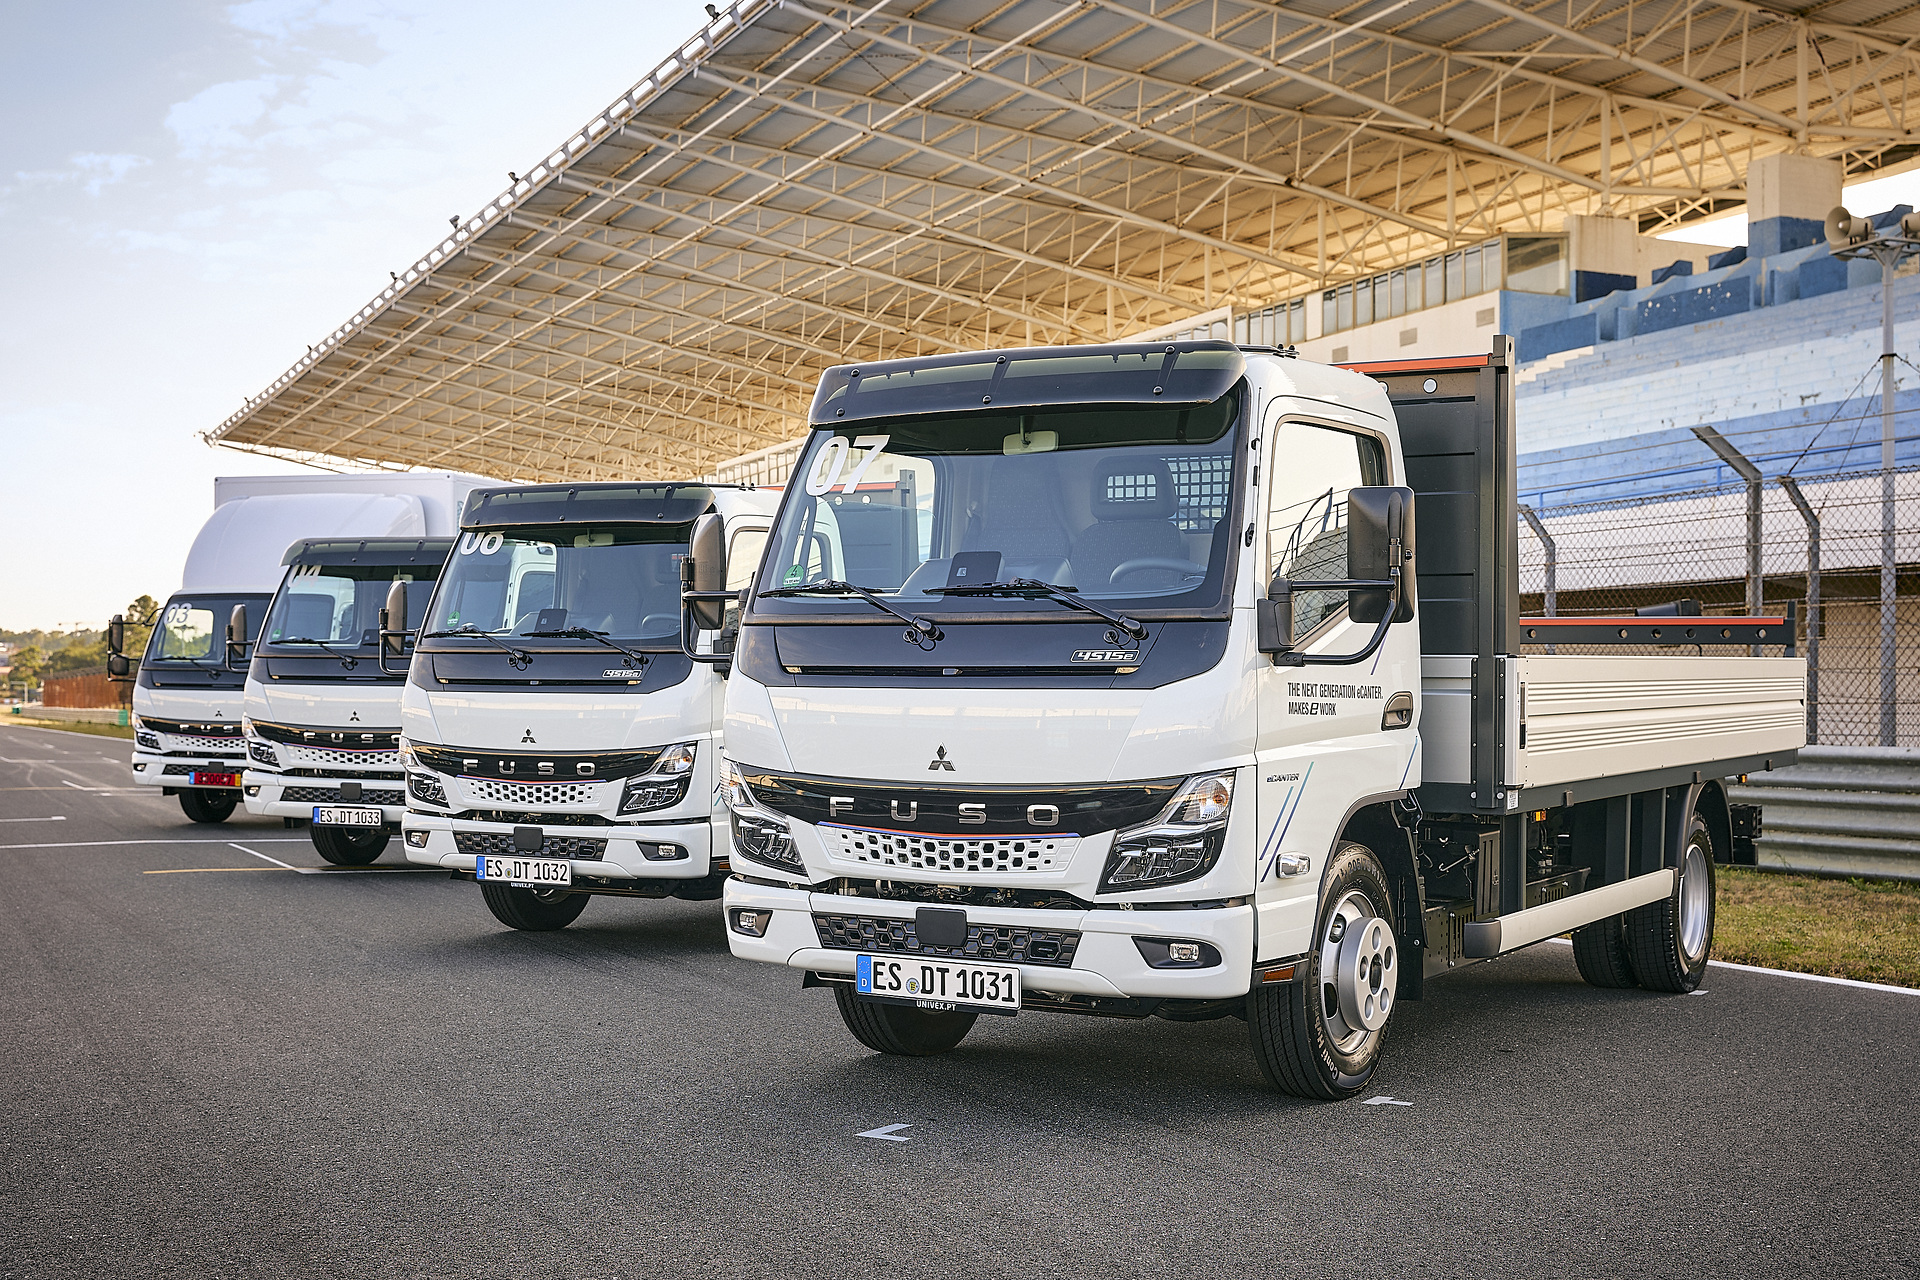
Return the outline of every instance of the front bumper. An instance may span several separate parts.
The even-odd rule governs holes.
[[[634,880],[693,880],[707,877],[713,869],[713,826],[703,818],[677,822],[594,825],[553,824],[540,827],[545,838],[605,840],[605,849],[596,857],[569,859],[576,874]],[[469,873],[475,870],[477,855],[458,850],[456,836],[463,833],[495,835],[511,839],[517,825],[458,819],[412,811],[402,819],[405,855],[413,863]],[[656,851],[665,844],[685,849],[688,856],[675,860],[652,860],[641,851],[644,845]],[[414,843],[424,836],[424,845]]]
[[[1019,963],[1023,992],[1086,996],[1210,1000],[1243,996],[1249,988],[1253,959],[1254,913],[1251,905],[1191,910],[1063,910],[966,906],[969,924],[1019,929],[1076,931],[1081,935],[1070,966]],[[815,912],[912,922],[917,903],[817,893],[734,878],[727,882],[724,895],[729,945],[734,956],[825,974],[853,974],[858,950],[823,947],[813,919]],[[1220,953],[1220,963],[1203,968],[1155,969],[1132,940],[1138,937],[1206,942]],[[732,924],[736,907],[770,911],[773,915],[763,936],[755,938],[737,931]]]
[[[232,789],[193,783],[190,779],[195,772],[231,773],[237,777],[246,769],[246,761],[240,757],[224,759],[213,757],[169,755],[135,749],[132,755],[132,778],[137,785],[177,789]]]
[[[242,780],[243,802],[249,814],[310,819],[316,805],[380,808],[384,824],[397,829],[406,814],[404,777],[342,779],[326,777],[291,776],[254,770],[247,771]],[[341,799],[339,792],[344,781],[360,782],[363,798],[356,800]]]

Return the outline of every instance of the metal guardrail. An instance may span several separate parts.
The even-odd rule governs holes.
[[[1755,844],[1760,868],[1824,875],[1920,881],[1920,747],[1803,747],[1797,765],[1749,777],[1747,784],[1730,788],[1734,802],[1761,804],[1764,809],[1762,837]]]

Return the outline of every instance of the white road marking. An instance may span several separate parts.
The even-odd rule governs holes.
[[[1695,989],[1694,991],[1687,993],[1691,996],[1703,996],[1709,993],[1707,989]]]
[[[291,870],[300,870],[291,864],[286,863],[274,858],[236,843],[228,842],[230,847],[280,867]]]
[[[891,1124],[857,1134],[856,1136],[898,1142],[912,1141],[910,1137],[902,1136],[898,1131],[911,1127],[911,1124]]]
[[[12,849],[35,849],[89,847],[109,847],[143,845],[164,845],[225,844],[230,842],[215,838],[185,838],[181,839],[152,839],[102,840],[78,842],[48,843],[0,844],[0,851]],[[309,843],[306,839],[290,838],[258,838],[254,843]]]
[[[1408,1106],[1415,1105],[1410,1101],[1404,1101],[1385,1095],[1377,1095],[1363,1100],[1361,1105],[1387,1105]]]
[[[1831,985],[1836,985],[1912,996],[1920,995],[1920,989],[1824,975],[1804,973],[1716,960],[1709,960],[1710,967],[1767,975]],[[1571,940],[1558,937],[1546,940],[1559,945],[1572,946]]]
[[[94,790],[66,780],[60,780],[63,785],[85,792]]]
[[[65,817],[61,815],[56,815],[45,817],[28,817],[0,818],[0,823],[51,821],[65,821]]]

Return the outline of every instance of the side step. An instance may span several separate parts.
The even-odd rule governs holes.
[[[1677,873],[1673,868],[1664,868],[1654,872],[1596,888],[1489,920],[1469,923],[1464,926],[1464,951],[1468,959],[1490,958],[1649,903],[1660,901],[1674,893]]]

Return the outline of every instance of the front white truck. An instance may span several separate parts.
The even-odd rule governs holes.
[[[681,633],[680,571],[696,520],[711,513],[720,521],[742,586],[758,560],[774,499],[755,490],[690,484],[603,483],[512,487],[479,491],[470,497],[455,546],[421,625],[401,703],[401,755],[407,775],[406,856],[480,883],[485,904],[502,923],[525,931],[565,927],[594,895],[716,899],[727,868],[723,809],[715,794],[723,684],[713,665],[690,658]],[[717,635],[693,638],[693,652],[710,653]]]
[[[407,664],[379,652],[382,615],[397,586],[416,617],[422,612],[454,542],[448,538],[321,538],[298,541],[285,552],[286,575],[252,647],[244,696],[243,724],[249,761],[241,784],[248,812],[284,818],[288,826],[307,825],[317,853],[337,865],[367,865],[378,859],[399,829],[406,807],[406,783],[399,756],[400,705]]]
[[[805,986],[829,986],[852,1034],[878,1052],[927,1055],[953,1047],[981,1014],[1047,1011],[1192,1020],[1244,1017],[1263,1073],[1285,1093],[1335,1099],[1368,1087],[1399,999],[1419,997],[1425,977],[1571,930],[1589,981],[1675,992],[1697,985],[1712,941],[1714,861],[1750,853],[1759,815],[1727,805],[1723,777],[1790,761],[1804,737],[1803,662],[1749,654],[1748,645],[1792,645],[1780,619],[1578,620],[1556,633],[1519,616],[1511,386],[1504,339],[1494,356],[1359,373],[1209,341],[1005,352],[838,366],[823,376],[801,455],[742,618],[727,695],[725,794],[733,815],[726,921],[734,954],[801,970]],[[1609,639],[1606,657],[1569,652]]]

